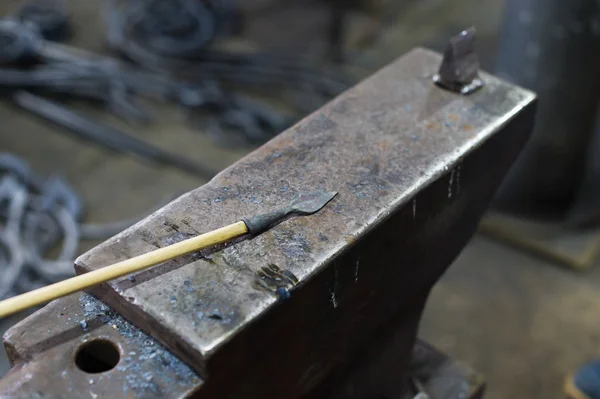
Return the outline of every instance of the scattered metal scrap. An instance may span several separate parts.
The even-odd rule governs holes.
[[[61,41],[66,40],[72,34],[72,27],[67,7],[64,0],[42,0],[44,1],[27,2],[15,12],[15,18],[19,21],[25,23],[32,24],[41,34],[46,40]]]
[[[81,239],[104,239],[126,228],[139,219],[129,220],[108,224],[83,224],[84,208],[83,201],[71,186],[62,177],[54,176],[44,179],[32,171],[28,164],[18,157],[8,153],[0,153],[0,268],[2,275],[0,282],[0,298],[31,290],[74,274],[73,263]],[[58,251],[57,256],[51,256]]]
[[[263,102],[237,93],[240,85],[259,87],[276,85],[279,89],[295,86],[294,100],[299,115],[309,112],[348,86],[338,74],[315,68],[295,57],[270,54],[236,53],[214,49],[210,46],[215,35],[230,31],[238,15],[233,1],[212,1],[180,0],[169,2],[150,0],[136,0],[117,5],[116,1],[109,2],[109,43],[139,66],[135,69],[118,60],[51,42],[65,38],[72,31],[65,5],[58,0],[47,0],[40,3],[27,4],[10,19],[0,20],[0,34],[4,43],[0,53],[0,88],[5,88],[10,95],[19,90],[34,90],[45,96],[74,97],[99,102],[112,112],[131,123],[147,123],[152,115],[139,105],[140,97],[181,105],[194,120],[208,117],[208,126],[218,138],[231,131],[238,133],[249,144],[262,144],[289,126],[296,118]],[[73,129],[71,125],[78,125],[76,131],[114,149],[110,143],[115,129],[102,126],[88,119],[85,128],[78,122],[63,118],[68,111],[61,107],[59,115],[43,113],[44,117]],[[215,173],[202,165],[195,165],[191,170],[211,178]],[[122,142],[124,152],[138,153],[139,141],[133,148],[126,145],[133,140]],[[179,166],[192,163],[168,155],[169,163]],[[221,83],[237,85],[235,94],[221,88]],[[35,98],[27,95],[9,97],[22,106],[20,97]],[[150,155],[149,160],[157,161],[156,157]],[[57,103],[53,110],[59,111]]]
[[[109,26],[108,31],[109,43],[131,60],[146,68],[179,76],[194,80],[217,80],[221,82],[254,87],[296,88],[295,95],[304,99],[311,98],[310,107],[315,108],[347,88],[349,83],[340,70],[329,71],[323,66],[318,68],[307,60],[288,54],[277,54],[269,52],[235,52],[210,46],[212,28],[223,22],[214,19],[216,14],[196,0],[180,0],[171,2],[167,5],[159,0],[136,0],[132,1],[106,0]],[[225,7],[231,14],[231,4]]]
[[[120,68],[118,63],[103,59],[86,59],[71,55],[60,47],[52,48],[51,42],[46,42],[31,25],[3,19],[0,23],[0,34],[9,43],[0,50],[0,63],[5,67],[0,69],[0,87],[6,89],[5,95],[16,104],[27,110],[77,132],[79,135],[115,150],[136,155],[155,162],[172,165],[192,173],[211,178],[216,172],[202,164],[165,151],[116,129],[99,123],[90,118],[78,114],[64,106],[33,94],[24,90],[34,90],[47,93],[75,96],[103,102],[126,119],[140,121],[147,118],[147,114],[136,104],[132,93],[142,93],[159,99],[178,96],[177,87],[173,82],[141,73],[136,73]],[[37,59],[34,67],[25,69],[14,66],[24,62],[29,65],[33,59]]]
[[[69,129],[81,137],[98,143],[110,149],[140,157],[140,158],[153,161],[159,164],[175,166],[185,171],[202,176],[214,176],[218,171],[207,166],[189,159],[163,150],[134,137],[126,134],[111,126],[103,124],[83,115],[77,113],[62,105],[24,91],[17,91],[12,98],[15,103],[33,113],[46,119]]]
[[[152,119],[149,113],[138,104],[138,98],[142,97],[164,102],[173,102],[189,110],[202,112],[216,122],[217,127],[233,129],[243,133],[247,141],[254,144],[264,142],[290,124],[290,119],[260,102],[225,92],[214,81],[191,84],[168,77],[128,67],[118,60],[47,41],[29,24],[24,24],[11,20],[0,20],[0,35],[6,38],[8,44],[0,50],[0,86],[8,90],[9,94],[25,89],[39,92],[44,95],[66,96],[99,102],[112,112],[129,122],[137,124],[148,122]],[[105,145],[104,135],[97,135],[97,140]],[[206,177],[211,177],[215,174],[211,171],[202,174]],[[94,125],[90,134],[102,128]],[[200,165],[194,169],[209,169]]]
[[[30,25],[26,25],[13,20],[4,19],[0,19],[0,38],[2,38],[2,47],[0,47],[0,65],[15,64],[18,62],[23,62],[30,61],[38,55],[43,45],[43,41],[35,28]]]

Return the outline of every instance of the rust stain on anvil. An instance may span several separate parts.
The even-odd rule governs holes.
[[[81,256],[75,263],[79,272],[95,269],[155,249],[155,245],[166,245],[175,225],[181,232],[194,234],[215,229],[238,220],[286,205],[300,193],[315,191],[338,191],[339,195],[317,214],[288,220],[255,238],[238,242],[203,255],[169,262],[156,272],[138,276],[135,284],[110,283],[113,292],[103,298],[138,326],[154,335],[198,371],[204,373],[207,360],[239,330],[275,304],[277,297],[253,286],[256,273],[270,263],[297,275],[301,286],[351,244],[348,237],[357,239],[406,203],[423,187],[444,173],[534,99],[533,94],[483,74],[487,87],[471,96],[459,96],[435,87],[430,78],[438,68],[440,56],[418,48],[354,88],[221,173],[207,184],[183,196],[136,225]],[[456,120],[468,121],[473,129],[464,130]]]

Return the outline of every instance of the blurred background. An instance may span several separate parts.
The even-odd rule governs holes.
[[[533,138],[503,186],[481,230],[434,289],[422,323],[421,337],[487,376],[488,398],[529,397],[542,398],[561,397],[564,375],[600,355],[600,331],[596,315],[600,300],[600,270],[596,266],[600,243],[597,224],[600,213],[597,152],[598,69],[600,22],[597,1],[515,0],[141,0],[33,1],[3,0],[0,9],[0,77],[0,212],[4,229],[0,239],[0,297],[7,297],[72,275],[72,260],[80,253],[125,228],[182,193],[202,185],[218,172],[357,82],[418,45],[443,52],[449,37],[470,26],[476,27],[478,51],[482,68],[540,93],[538,118]],[[10,369],[3,350],[0,359],[0,376]],[[2,332],[25,315],[2,321]]]

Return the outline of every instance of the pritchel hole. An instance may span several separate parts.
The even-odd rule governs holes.
[[[77,352],[75,358],[75,363],[79,369],[87,373],[100,373],[108,371],[114,368],[118,363],[120,359],[120,354],[118,349],[114,343],[106,340],[95,340],[82,345]]]

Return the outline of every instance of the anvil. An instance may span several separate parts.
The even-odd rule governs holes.
[[[323,190],[338,191],[338,195],[317,214],[284,221],[261,234],[161,264],[153,269],[96,287],[88,293],[59,299],[10,329],[3,339],[14,367],[0,382],[0,396],[147,398],[208,398],[399,397],[406,388],[406,373],[416,339],[419,320],[430,289],[471,238],[494,193],[532,131],[536,95],[481,71],[482,88],[467,96],[440,87],[431,81],[441,64],[440,54],[417,48],[371,76],[225,170],[205,185],[187,193],[142,221],[77,258],[75,268],[80,274],[287,204],[300,193]],[[264,277],[287,282],[288,299],[276,294]]]

